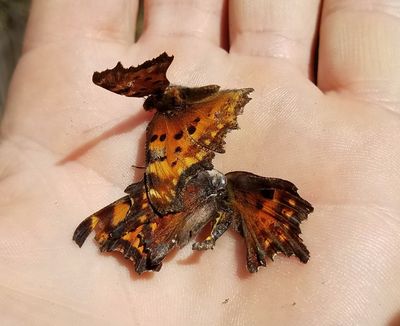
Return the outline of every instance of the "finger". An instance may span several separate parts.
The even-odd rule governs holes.
[[[102,1],[92,0],[78,1],[80,2],[65,0],[50,1],[44,0],[34,0],[32,4],[25,40],[24,50],[26,50],[39,45],[72,39],[75,41],[81,39],[91,39],[129,43],[133,42],[135,30],[138,4],[138,0],[108,0]]]
[[[399,63],[400,53],[400,2],[385,0],[380,1],[350,0],[325,0],[321,21],[321,33],[318,74],[318,85],[323,90],[346,91],[400,110],[399,102],[400,92],[400,67]]]
[[[286,60],[302,71],[306,76],[313,76],[313,57],[320,2],[319,0],[271,0],[247,1],[231,0],[229,8],[230,48],[230,52],[237,52],[250,55],[281,58]]]
[[[166,36],[195,38],[213,43],[218,46],[223,46],[226,38],[223,25],[224,17],[224,0],[198,0],[186,1],[180,0],[173,1],[149,0],[145,1],[144,16],[144,29],[142,37],[164,37]]]

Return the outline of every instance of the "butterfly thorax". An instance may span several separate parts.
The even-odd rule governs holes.
[[[173,115],[178,111],[179,111],[185,107],[185,100],[182,98],[179,86],[171,86],[166,88],[166,90],[162,93],[154,94],[147,97],[145,101],[143,106],[146,111],[149,111],[154,109],[159,112],[164,113],[168,115]]]
[[[177,112],[186,108],[189,104],[197,103],[217,93],[220,87],[216,85],[209,85],[198,87],[187,87],[172,85],[167,87],[163,93],[158,93],[148,96],[143,105],[145,110],[151,110],[155,109],[159,112],[165,113],[169,115],[173,115]]]

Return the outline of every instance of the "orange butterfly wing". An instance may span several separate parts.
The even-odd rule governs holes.
[[[73,240],[81,247],[91,231],[95,231],[95,239],[99,246],[102,252],[117,251],[122,253],[124,257],[135,262],[135,268],[138,272],[144,268],[151,269],[147,264],[147,256],[144,250],[144,244],[142,240],[146,228],[150,221],[155,215],[148,203],[143,181],[127,187],[127,191],[129,195],[125,196],[102,209],[85,219],[77,228],[73,236]]]
[[[261,177],[247,172],[231,172],[226,175],[228,183],[229,202],[232,208],[235,228],[244,236],[247,248],[247,267],[250,272],[256,272],[259,266],[265,266],[267,256],[272,260],[275,254],[281,252],[287,256],[296,255],[304,264],[309,258],[309,252],[300,238],[300,224],[313,210],[313,206],[298,195],[296,187],[291,183],[282,179]]]
[[[220,179],[220,175],[204,172],[191,179],[185,187],[184,195],[185,208],[182,212],[160,216],[153,211],[147,200],[147,196],[143,181],[126,188],[128,195],[116,201],[85,219],[77,228],[72,239],[81,247],[91,231],[95,231],[95,240],[99,245],[102,252],[118,251],[126,258],[134,262],[136,272],[140,274],[146,271],[157,271],[161,268],[163,259],[176,246],[183,247],[208,223],[214,218],[217,207],[217,191],[225,186],[224,179]]]
[[[113,68],[100,72],[94,72],[92,79],[95,84],[108,90],[118,94],[130,97],[141,97],[164,92],[170,83],[166,77],[166,72],[173,59],[173,56],[168,56],[165,52],[154,59],[147,61],[136,67],[124,68],[120,62]]]
[[[125,219],[127,214],[130,209],[131,205],[131,201],[128,195],[123,197],[119,199],[88,217],[83,221],[79,225],[75,231],[73,236],[73,240],[81,247],[90,233],[95,229],[96,237],[96,241],[101,245],[105,243],[108,240],[110,232],[122,221]]]
[[[147,129],[146,171],[145,178],[149,199],[154,209],[161,214],[179,211],[183,208],[182,197],[182,190],[188,179],[195,175],[199,170],[212,169],[213,166],[211,162],[216,152],[224,153],[224,138],[228,131],[238,128],[237,121],[237,115],[241,113],[245,104],[250,100],[248,95],[253,89],[242,89],[218,91],[217,86],[207,86],[196,89],[200,91],[214,87],[214,92],[208,96],[197,96],[192,89],[176,87],[176,93],[183,97],[183,108],[164,112],[156,112]],[[185,92],[193,92],[184,98]],[[173,92],[170,86],[168,91]]]

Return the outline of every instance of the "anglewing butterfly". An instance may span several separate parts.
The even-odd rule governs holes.
[[[237,121],[237,116],[242,113],[243,108],[250,99],[247,95],[254,90],[250,88],[226,90],[220,90],[220,86],[212,85],[191,88],[187,87],[170,85],[165,73],[174,58],[165,53],[136,67],[125,68],[119,63],[112,69],[94,73],[93,78],[94,83],[115,93],[132,97],[147,97],[144,103],[144,110],[156,110],[155,115],[147,127],[146,144],[146,159],[145,182],[149,200],[154,209],[160,214],[164,214],[181,211],[183,207],[183,199],[182,190],[187,181],[201,170],[211,170],[213,166],[211,162],[216,152],[223,153],[224,139],[228,131],[238,128]]]

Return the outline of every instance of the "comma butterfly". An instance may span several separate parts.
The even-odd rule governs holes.
[[[195,236],[211,221],[215,220],[221,197],[224,192],[226,179],[218,171],[202,171],[188,181],[183,190],[183,199],[185,207],[181,212],[168,214],[163,216],[158,215],[149,204],[143,181],[130,185],[125,191],[128,195],[116,201],[85,219],[77,228],[72,239],[81,247],[89,234],[94,230],[96,234],[95,239],[99,246],[101,251],[117,251],[122,253],[124,257],[134,262],[136,272],[140,274],[145,271],[158,271],[161,267],[162,261],[171,249],[177,246],[181,247],[185,245]]]
[[[266,256],[272,260],[274,255],[280,252],[287,256],[295,255],[305,264],[309,258],[309,253],[299,236],[300,232],[300,224],[313,210],[312,205],[298,195],[296,186],[288,181],[276,178],[266,178],[247,172],[236,171],[226,174],[227,184],[225,201],[224,206],[230,209],[220,209],[220,214],[214,223],[211,233],[205,241],[193,244],[193,249],[200,250],[213,248],[215,242],[225,231],[230,225],[245,238],[247,249],[247,267],[250,272],[256,272],[259,266],[266,266]]]
[[[192,249],[197,250],[212,249],[217,239],[231,226],[244,237],[247,248],[247,267],[250,272],[256,272],[259,266],[266,266],[266,257],[273,259],[274,255],[280,252],[288,256],[295,255],[304,263],[308,261],[309,253],[299,236],[301,223],[313,209],[311,205],[299,196],[294,185],[287,181],[274,178],[265,178],[246,172],[230,172],[225,176],[214,169],[210,171],[202,171],[188,181],[183,190],[184,209],[180,212],[159,216],[149,205],[143,181],[130,186],[125,190],[129,195],[120,199],[85,219],[76,230],[73,238],[80,247],[91,231],[95,231],[96,239],[101,251],[120,251],[126,258],[135,262],[135,271],[140,274],[145,271],[157,271],[161,268],[162,262],[170,250],[176,246],[183,247],[208,224],[212,224],[211,234],[203,241],[194,243]]]
[[[195,175],[200,170],[211,170],[213,166],[211,162],[216,152],[224,153],[224,139],[228,131],[238,128],[236,116],[242,113],[243,108],[250,99],[247,95],[254,90],[250,88],[240,89],[222,90],[216,85],[211,85],[193,88],[171,85],[166,77],[166,72],[174,57],[163,53],[158,57],[148,61],[136,67],[125,68],[119,63],[112,69],[94,73],[93,78],[94,83],[111,91],[122,95],[134,97],[147,97],[144,103],[144,110],[157,110],[147,128],[145,184],[149,200],[154,209],[160,214],[164,214],[181,211],[183,207],[183,194],[182,190],[188,179]]]
[[[125,68],[119,63],[112,69],[94,73],[93,80],[96,84],[121,95],[140,97],[147,97],[144,103],[144,110],[157,110],[146,131],[146,168],[143,180],[127,187],[125,196],[86,218],[76,229],[72,239],[81,247],[92,230],[101,251],[117,251],[135,263],[136,273],[160,270],[164,258],[175,246],[183,247],[207,225],[211,224],[210,234],[202,241],[193,243],[192,250],[213,249],[216,240],[232,227],[244,237],[247,248],[247,267],[250,272],[256,272],[260,266],[265,266],[267,257],[273,260],[275,254],[282,253],[287,256],[295,255],[305,264],[309,258],[309,253],[300,236],[300,224],[313,210],[312,205],[298,195],[296,185],[282,179],[261,177],[248,172],[230,172],[225,175],[213,169],[212,160],[216,152],[224,153],[224,139],[228,131],[238,128],[237,117],[250,99],[247,95],[254,90],[250,88],[219,91],[219,86],[214,85],[192,88],[171,85],[166,77],[166,72],[174,57],[163,54],[136,67]]]

